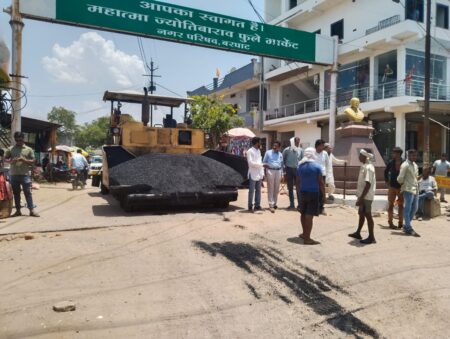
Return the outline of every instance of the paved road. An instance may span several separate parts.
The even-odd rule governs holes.
[[[268,210],[252,214],[245,212],[246,191],[242,191],[238,201],[227,211],[220,210],[157,214],[145,212],[130,214],[123,213],[116,202],[99,195],[95,189],[72,192],[68,185],[46,186],[35,193],[41,219],[25,217],[6,220],[0,224],[0,312],[0,338],[172,338],[176,337],[203,338],[345,337],[444,338],[448,333],[448,315],[450,311],[450,226],[444,217],[416,225],[423,238],[411,238],[386,228],[384,216],[376,219],[377,244],[363,247],[346,236],[354,229],[357,217],[354,210],[346,207],[333,206],[328,208],[328,216],[317,219],[313,234],[323,244],[313,247],[303,246],[297,237],[299,230],[299,213],[280,209],[273,215]],[[78,307],[75,312],[57,313],[52,310],[52,305],[65,300],[73,300]],[[287,206],[287,199],[283,194],[279,206]],[[25,240],[23,232],[31,233],[33,239]]]

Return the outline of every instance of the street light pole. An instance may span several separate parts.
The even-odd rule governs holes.
[[[14,144],[14,139],[13,137],[14,133],[21,130],[21,100],[22,96],[21,92],[22,62],[22,32],[24,24],[19,9],[19,0],[14,0],[12,3],[10,24],[12,29],[12,89],[13,87],[12,96],[12,108],[11,131],[11,139]]]
[[[424,87],[425,85],[424,96],[424,140],[423,144],[424,148],[423,153],[423,161],[424,165],[429,164],[430,160],[430,122],[429,118],[430,114],[430,70],[431,48],[431,0],[427,0],[426,16],[426,26],[425,49],[425,73],[424,71],[425,78]]]

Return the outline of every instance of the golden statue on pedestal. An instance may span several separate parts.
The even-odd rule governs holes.
[[[359,99],[354,97],[350,101],[350,107],[347,108],[344,112],[350,121],[357,122],[361,122],[364,118],[364,113],[359,109],[360,101]]]

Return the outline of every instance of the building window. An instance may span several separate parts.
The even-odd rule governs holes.
[[[321,29],[319,29],[313,32],[315,34],[319,34],[320,36],[321,32]]]
[[[290,0],[289,3],[289,9],[291,9],[297,6],[297,0]]]
[[[397,96],[397,51],[395,50],[380,55],[375,58],[375,87],[374,94],[375,100],[383,99]]]
[[[362,103],[369,100],[370,89],[369,86],[370,75],[369,68],[369,57],[361,60],[340,66],[339,68],[337,90],[337,96],[338,106],[341,107],[349,104],[350,99],[353,97],[358,97]],[[325,96],[330,96],[330,79],[331,81],[330,71],[325,71]]]
[[[341,20],[336,22],[332,24],[331,25],[331,36],[338,36],[338,37],[340,41],[343,40],[344,36],[344,21],[343,19]]]
[[[449,27],[448,20],[449,22],[449,7],[441,4],[437,4],[436,11],[436,26],[441,28],[448,29]]]
[[[410,49],[406,49],[406,77],[405,81],[406,85],[406,95],[417,96],[424,96],[423,88],[425,77],[425,60],[423,52]],[[430,94],[432,99],[446,99],[446,91],[445,87],[446,83],[446,77],[447,61],[445,57],[431,53],[430,78],[431,83]]]
[[[424,0],[406,0],[405,7],[405,15],[406,19],[414,20],[416,21],[423,22],[424,20]]]

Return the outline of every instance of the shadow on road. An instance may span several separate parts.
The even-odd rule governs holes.
[[[349,294],[343,289],[334,283],[327,277],[308,267],[290,260],[280,251],[271,247],[236,242],[208,243],[201,241],[194,241],[193,245],[212,256],[221,255],[249,274],[256,275],[261,282],[271,285],[276,295],[287,304],[292,303],[290,299],[283,295],[279,285],[288,289],[293,296],[303,303],[318,315],[326,317],[326,322],[335,328],[345,333],[356,337],[367,336],[375,338],[379,337],[377,331],[347,310],[334,299],[325,293],[331,291],[343,294]],[[253,296],[257,299],[261,294],[255,285],[245,284]]]

